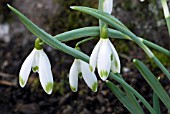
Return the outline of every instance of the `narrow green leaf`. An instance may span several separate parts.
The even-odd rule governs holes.
[[[82,38],[91,36],[95,36],[99,38],[100,34],[100,28],[96,26],[91,26],[93,27],[86,27],[73,30],[62,33],[55,36],[54,37],[60,41],[63,42],[74,40]],[[170,51],[169,51],[166,49],[158,45],[144,39],[143,38],[139,38],[143,43],[149,47],[150,47],[160,52],[166,54],[164,55],[170,56]],[[109,38],[113,38],[122,39],[131,40],[130,37],[119,31],[111,29],[110,27],[108,30],[108,36]]]
[[[170,110],[170,99],[168,95],[165,91],[164,89],[157,79],[151,71],[140,61],[135,59],[134,61],[133,61],[135,65],[140,72],[151,87],[157,95],[169,110]]]
[[[100,35],[100,28],[96,26],[91,26],[93,27],[86,27],[73,30],[62,33],[55,36],[53,37],[59,40],[60,41],[64,42],[74,40],[81,38],[93,36],[97,36],[99,39]],[[111,29],[110,28],[108,33],[109,37],[121,39],[129,39],[129,37],[122,33],[116,30]]]
[[[153,92],[153,107],[157,113],[157,114],[161,114],[160,107],[160,105],[159,98],[155,92]]]
[[[132,102],[134,106],[133,107],[141,113],[139,114],[144,114],[143,110],[139,104],[139,103],[134,95],[127,89],[126,90],[126,86],[122,86],[125,91],[125,92],[127,95],[130,101]],[[119,77],[123,80],[124,80],[123,77],[119,74],[117,73],[115,74]]]
[[[11,6],[9,4],[8,6],[20,19],[23,23],[30,31],[31,32],[36,36],[41,39],[41,40],[54,48],[62,51],[66,53],[82,60],[88,62],[89,58],[87,55],[64,44],[59,41],[51,36],[51,35],[47,33],[38,27],[34,24],[27,18],[17,10]]]
[[[167,1],[168,0],[160,0],[162,4],[164,15],[164,16],[166,20],[167,25],[169,34],[170,36],[170,15],[168,6]]]
[[[145,106],[150,112],[152,114],[158,114],[156,112],[146,100],[134,89],[128,84],[118,76],[117,75],[110,72],[109,76],[118,82],[124,87],[126,87],[127,90],[135,95]]]
[[[126,94],[119,88],[113,83],[107,80],[106,82],[108,87],[109,87],[114,94],[125,107],[133,114],[144,114],[142,113],[134,107],[137,107],[135,106],[134,105]]]
[[[169,71],[165,68],[155,56],[149,48],[145,45],[143,43],[139,38],[140,37],[138,37],[129,30],[128,29],[127,27],[120,22],[114,17],[108,14],[95,9],[86,7],[78,6],[74,6],[70,8],[86,13],[95,17],[101,20],[109,25],[111,25],[111,26],[116,28],[116,29],[130,37],[136,44],[138,44],[149,57],[150,58],[156,63],[156,64],[163,72],[167,77],[170,81],[170,75]]]

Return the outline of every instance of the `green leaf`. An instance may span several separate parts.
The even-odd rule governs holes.
[[[87,55],[64,44],[59,41],[53,37],[52,36],[41,29],[34,24],[27,18],[17,10],[11,6],[9,4],[8,6],[19,18],[23,23],[30,31],[31,32],[36,36],[42,40],[44,42],[54,48],[64,52],[75,57],[76,58],[78,58],[84,61],[88,62],[89,58]]]
[[[133,107],[141,113],[139,114],[144,114],[144,113],[140,105],[139,104],[139,103],[136,98],[133,94],[133,93],[130,92],[126,87],[127,86],[122,86],[125,91],[125,92],[130,100],[130,102],[132,102],[134,106]],[[122,76],[118,73],[115,74],[122,79],[123,80],[124,80]]]
[[[73,30],[62,33],[55,36],[53,37],[59,40],[60,41],[64,42],[78,39],[91,36],[98,36],[99,39],[100,33],[100,28],[96,26],[91,26],[93,27],[86,27]],[[126,35],[116,30],[110,29],[109,30],[109,34],[108,32],[109,37],[121,39],[128,39],[130,38]]]
[[[134,89],[128,84],[118,76],[117,75],[110,72],[109,76],[121,84],[121,86],[125,87],[128,91],[134,94],[145,106],[150,112],[152,114],[156,114],[156,112],[146,100]]]
[[[164,89],[157,79],[151,71],[140,61],[135,59],[134,61],[133,61],[135,65],[140,72],[151,87],[157,95],[169,110],[170,110],[170,99],[168,95],[165,91]]]
[[[155,92],[153,92],[153,107],[157,113],[157,114],[161,114],[160,107],[160,105],[159,98]]]
[[[74,6],[70,8],[86,13],[95,17],[112,26],[113,27],[114,27],[121,32],[128,36],[137,44],[138,44],[149,57],[150,58],[156,63],[156,64],[163,72],[167,77],[170,81],[170,74],[169,72],[160,62],[154,55],[149,48],[145,45],[143,43],[139,38],[140,37],[138,37],[134,34],[124,25],[117,19],[114,17],[108,14],[95,9],[86,7],[78,6]]]
[[[113,83],[107,80],[106,82],[108,87],[109,87],[114,94],[125,107],[133,114],[144,114],[142,113],[134,107],[137,107],[135,106],[134,105],[126,94],[119,88]]]

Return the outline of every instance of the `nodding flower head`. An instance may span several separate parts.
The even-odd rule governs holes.
[[[114,73],[120,73],[120,62],[119,57],[114,47],[108,38],[107,39],[103,39],[101,38],[93,50],[91,55],[90,57],[90,61],[89,61],[91,72],[94,72],[96,65],[97,67],[99,76],[100,76],[103,81],[105,81],[108,77],[110,70]]]
[[[104,0],[103,7],[103,11],[109,14],[111,14],[113,6],[113,0]]]
[[[21,67],[19,75],[19,83],[21,87],[24,87],[25,86],[29,76],[31,70],[32,68],[33,72],[38,72],[39,74],[40,81],[42,86],[44,90],[47,94],[51,94],[52,93],[53,85],[53,78],[51,68],[50,62],[47,56],[43,50],[44,49],[38,49],[34,48],[33,50],[28,56],[25,60]]]
[[[76,92],[78,87],[78,77],[82,77],[87,85],[89,85],[87,86],[95,92],[97,91],[97,89],[98,85],[96,75],[92,72],[90,71],[89,64],[88,64],[85,62],[79,59],[75,59],[71,67],[69,74],[69,80],[70,86],[73,92]]]

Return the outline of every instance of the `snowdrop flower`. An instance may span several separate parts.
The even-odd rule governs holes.
[[[38,49],[34,48],[33,50],[28,56],[22,65],[21,70],[20,68],[19,79],[19,83],[21,87],[24,87],[28,79],[28,78],[29,75],[32,67],[33,72],[38,72],[39,74],[40,81],[42,86],[44,90],[47,94],[51,94],[52,93],[53,85],[53,78],[51,68],[50,62],[47,56],[43,50],[44,49]]]
[[[89,65],[90,63],[90,68],[91,72],[94,72],[95,70],[96,65],[97,67],[99,76],[100,76],[103,81],[105,81],[108,77],[110,70],[114,73],[120,73],[120,62],[119,57],[114,47],[107,36],[106,34],[104,39],[103,37],[102,39],[102,36],[99,41],[93,50],[91,55],[90,58]],[[104,0],[103,5],[103,11],[109,14],[111,14],[113,5],[113,0]],[[106,27],[105,29],[107,29]]]
[[[71,67],[69,74],[69,80],[70,86],[73,92],[76,92],[77,91],[78,83],[78,77],[82,76],[84,80],[88,86],[90,88],[95,92],[97,91],[97,87],[98,85],[96,75],[92,72],[90,71],[89,64],[88,64],[85,62],[79,59],[75,59]]]
[[[94,71],[97,64],[98,72],[98,73],[102,80],[105,81],[107,78],[109,74],[110,70],[114,73],[120,73],[120,62],[119,57],[114,47],[108,38],[107,39],[103,39],[101,38],[93,50],[91,55],[90,57],[90,61],[89,61],[91,72],[95,72]]]
[[[111,14],[113,6],[113,0],[104,0],[103,5],[103,11],[109,14]]]

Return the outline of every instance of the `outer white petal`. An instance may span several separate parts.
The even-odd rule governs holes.
[[[75,92],[77,91],[78,83],[78,76],[79,72],[78,68],[80,65],[79,66],[80,62],[80,61],[76,59],[75,59],[70,69],[69,76],[69,81],[70,87],[74,93]]]
[[[35,52],[32,66],[32,71],[34,72],[38,72],[39,68],[38,65],[39,67],[39,60],[40,56],[39,58],[40,54],[40,53],[38,52],[43,50],[38,50],[34,48]]]
[[[97,63],[98,53],[100,48],[101,40],[99,40],[99,41],[94,48],[90,57],[89,63],[90,65],[90,69],[93,73],[95,71],[96,63]]]
[[[47,56],[44,52],[43,50],[39,50],[40,57],[39,55],[40,59],[39,57],[39,76],[41,84],[44,90],[47,94],[51,94],[53,89],[53,78],[51,68],[50,62]]]
[[[20,70],[19,77],[19,83],[21,87],[24,87],[28,79],[29,73],[30,75],[31,67],[33,62],[35,51],[34,49],[28,56],[23,63]]]
[[[98,53],[98,58],[97,62],[98,72],[102,80],[105,81],[108,77],[111,67],[111,52],[112,54],[111,48],[109,42],[110,42],[109,39],[101,39],[102,41],[100,46],[99,55]]]
[[[85,62],[81,60],[80,61],[80,65],[82,73],[83,78],[90,89],[91,88],[95,93],[97,91],[98,85],[96,75],[95,76],[94,72],[91,72],[88,64]]]
[[[109,14],[111,14],[113,6],[113,0],[104,0],[103,7],[103,11]]]
[[[118,54],[116,50],[111,42],[109,42],[110,46],[112,50],[113,58],[111,65],[111,69],[113,73],[120,73],[121,66],[120,65],[120,60]]]

